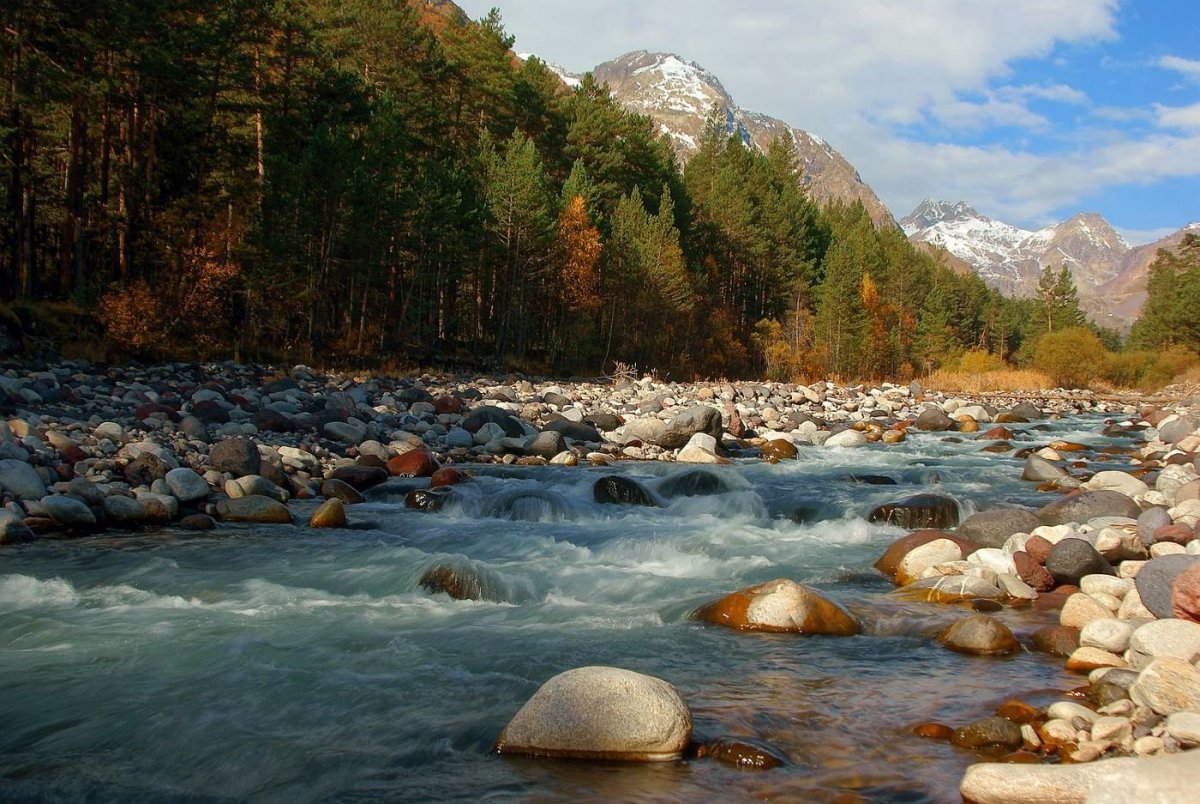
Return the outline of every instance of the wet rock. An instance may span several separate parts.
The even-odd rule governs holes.
[[[638,761],[674,760],[681,757],[691,738],[692,720],[690,712],[674,687],[660,679],[614,667],[582,667],[559,674],[547,681],[517,713],[500,734],[495,747],[499,753],[588,759]]]
[[[716,439],[706,433],[696,433],[691,437],[686,445],[676,454],[676,462],[681,463],[708,464],[730,464],[730,460],[717,454],[718,446]]]
[[[399,454],[387,461],[386,465],[388,474],[398,477],[430,477],[439,467],[437,460],[429,450],[419,447]]]
[[[292,524],[292,518],[286,506],[282,503],[269,497],[258,495],[252,495],[239,498],[222,500],[217,503],[216,510],[221,519],[228,521],[285,524]]]
[[[418,582],[420,586],[434,593],[444,593],[457,600],[484,600],[484,585],[479,573],[474,567],[445,564],[436,564],[425,571]]]
[[[1172,617],[1174,613],[1174,595],[1173,586],[1177,577],[1200,561],[1199,557],[1179,554],[1154,558],[1142,565],[1135,578],[1135,587],[1141,600],[1142,605],[1160,619]]]
[[[1047,460],[1036,455],[1028,455],[1022,474],[1022,480],[1037,482],[1055,482],[1069,477],[1068,473],[1063,469]]]
[[[1072,495],[1050,503],[1038,510],[1038,517],[1044,525],[1058,525],[1072,522],[1085,523],[1095,518],[1108,517],[1125,517],[1136,520],[1140,513],[1138,505],[1130,498],[1118,492],[1103,491],[1090,491]]]
[[[778,438],[770,439],[759,448],[763,458],[771,461],[788,460],[792,460],[797,458],[798,452],[797,447],[789,440]]]
[[[309,528],[341,528],[346,526],[347,520],[345,505],[341,499],[333,497],[321,504],[312,515],[309,522]]]
[[[347,482],[336,478],[329,478],[322,482],[320,491],[322,496],[328,499],[338,499],[347,504],[357,504],[364,501],[363,495]]]
[[[914,529],[943,529],[953,527],[959,523],[959,511],[957,501],[945,496],[934,494],[919,494],[904,499],[900,501],[879,506],[869,514],[868,520],[872,522],[883,522],[905,528]]]
[[[1040,802],[1045,804],[1087,801],[1108,804],[1140,804],[1144,802],[1190,801],[1200,786],[1200,766],[1195,757],[1186,754],[1147,761],[1137,758],[1118,758],[1083,764],[1043,765],[1016,765],[1004,763],[986,763],[969,766],[958,789],[963,800],[981,804],[1010,804],[1014,802]]]
[[[65,495],[49,495],[41,499],[40,504],[45,514],[51,517],[55,523],[63,527],[72,528],[90,528],[97,525],[96,516],[84,502],[76,498]]]
[[[729,736],[723,736],[697,746],[696,758],[710,758],[742,769],[765,770],[788,764],[788,758],[780,750],[766,742],[752,738]]]
[[[143,452],[126,465],[123,472],[126,481],[132,486],[150,486],[155,480],[164,479],[169,469],[166,462],[156,455],[149,452]]]
[[[659,493],[668,498],[682,497],[705,496],[719,494],[731,490],[730,486],[717,472],[706,469],[691,469],[673,474],[664,480],[659,487]]]
[[[430,482],[431,488],[436,488],[454,485],[470,480],[470,476],[461,470],[451,467],[444,467],[435,471],[430,477]]]
[[[488,501],[483,511],[483,515],[512,521],[549,522],[565,521],[571,517],[571,506],[563,496],[555,492],[539,489],[523,489],[503,493]]]
[[[980,655],[1001,655],[1019,652],[1020,646],[1011,630],[994,618],[985,614],[979,614],[957,621],[938,634],[938,641],[950,650],[961,653]]]
[[[261,457],[256,445],[249,439],[241,437],[235,437],[213,444],[209,453],[209,462],[214,469],[219,472],[229,472],[236,477],[259,474],[261,469]]]
[[[861,627],[857,620],[837,604],[822,596],[812,589],[787,579],[778,579],[743,589],[699,608],[692,614],[692,618],[727,627],[742,630],[847,636],[860,633]]]
[[[103,498],[102,507],[106,523],[119,526],[131,526],[141,523],[147,519],[147,512],[143,503],[136,499],[119,494],[113,494]]]
[[[384,483],[389,478],[389,470],[383,468],[358,464],[356,465],[339,467],[332,472],[331,477],[346,483],[360,492]]]
[[[484,424],[491,423],[498,425],[503,431],[506,437],[519,438],[524,436],[525,432],[519,421],[504,409],[493,406],[484,405],[474,409],[463,419],[461,426],[469,432],[476,433]]]
[[[939,432],[953,429],[954,423],[950,418],[942,409],[935,407],[926,407],[916,418],[915,426],[918,430]]]
[[[1080,647],[1080,639],[1081,629],[1074,627],[1058,625],[1059,626],[1047,626],[1036,630],[1030,636],[1031,643],[1035,650],[1054,656],[1069,657]]]
[[[1084,576],[1094,574],[1115,575],[1113,568],[1096,550],[1090,543],[1082,539],[1064,538],[1052,547],[1044,565],[1057,584],[1077,584]]]
[[[409,491],[405,496],[404,503],[406,508],[433,512],[442,510],[446,503],[455,498],[453,494],[449,489],[417,489]]]
[[[1037,516],[1033,513],[1024,509],[1013,508],[984,511],[973,514],[961,522],[955,533],[960,537],[987,547],[1003,547],[1006,541],[1015,533],[1029,533],[1041,524]]]
[[[895,582],[900,585],[908,585],[920,579],[927,570],[938,565],[963,560],[961,547],[950,539],[936,539],[916,547],[906,554],[900,562],[895,577]]]
[[[1011,415],[1027,421],[1031,421],[1043,418],[1045,413],[1037,406],[1030,402],[1021,402],[1016,405],[1009,411]]]
[[[671,419],[658,439],[658,444],[664,448],[677,449],[684,447],[695,433],[708,434],[719,441],[723,429],[720,411],[706,405],[693,405]]]
[[[997,602],[1007,598],[1006,594],[995,584],[980,577],[959,575],[925,578],[898,589],[896,594],[908,599],[939,603],[952,603],[969,600],[979,610],[982,605],[991,610],[999,609]]]
[[[862,432],[851,429],[847,429],[829,436],[823,444],[827,447],[839,447],[850,448],[863,446],[869,443],[866,437]]]
[[[523,449],[526,455],[534,455],[542,457],[548,460],[557,455],[565,449],[565,441],[562,434],[554,430],[547,430],[530,437],[525,441]]]
[[[603,504],[622,504],[655,507],[656,503],[648,490],[632,479],[618,475],[611,475],[598,479],[593,486],[593,497],[596,503]]]
[[[911,729],[912,733],[917,736],[929,739],[940,740],[949,740],[954,733],[954,729],[946,725],[939,723],[930,722],[919,724]]]
[[[197,513],[188,515],[180,519],[178,524],[182,529],[197,531],[213,530],[217,527],[214,519],[206,514]]]
[[[913,550],[920,546],[939,539],[947,539],[955,543],[960,549],[960,558],[965,557],[979,549],[979,545],[945,532],[937,530],[919,530],[905,536],[892,543],[882,556],[875,562],[874,567],[886,576],[895,579],[904,557]]]
[[[990,716],[955,730],[950,739],[951,744],[964,748],[977,749],[994,746],[1015,749],[1022,746],[1023,738],[1020,725],[999,716]]]

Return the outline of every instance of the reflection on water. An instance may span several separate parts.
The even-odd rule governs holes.
[[[1045,696],[1074,685],[1056,661],[1029,654],[1002,659],[961,656],[939,648],[930,638],[963,610],[897,601],[870,565],[901,530],[864,521],[872,507],[930,488],[958,499],[965,512],[995,504],[1038,504],[1046,499],[1020,480],[1017,460],[978,453],[978,445],[918,433],[903,445],[852,450],[802,450],[800,460],[772,465],[748,462],[715,470],[719,481],[678,479],[685,467],[631,463],[603,469],[483,469],[440,514],[405,510],[402,493],[350,508],[353,528],[335,532],[242,526],[212,536],[166,531],[34,544],[0,553],[0,657],[7,685],[0,706],[0,798],[109,800],[328,799],[709,800],[718,797],[782,797],[815,801],[957,801],[957,782],[974,755],[909,734],[912,725],[932,720],[957,725],[982,716],[1012,695]],[[756,773],[704,759],[642,766],[497,757],[490,748],[499,730],[541,683],[559,671],[588,664],[616,665],[666,678],[681,691],[694,713],[698,739],[732,736],[765,740],[791,759],[783,768]],[[734,589],[778,577],[811,583],[853,610],[866,624],[864,635],[842,639],[735,633],[688,620],[694,607]],[[488,601],[457,601],[419,588],[420,576],[436,564],[477,571]],[[597,505],[591,496],[594,481],[614,471],[643,483],[659,507]],[[1075,421],[1019,439],[1065,437],[1099,446],[1111,444]],[[1025,608],[999,614],[1021,636],[1054,619],[1054,615]],[[864,474],[888,476],[896,485],[855,482]]]

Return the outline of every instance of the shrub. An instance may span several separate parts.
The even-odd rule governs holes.
[[[983,350],[970,350],[963,354],[958,363],[958,372],[970,374],[981,374],[989,372],[1006,370],[1008,367],[1004,360],[998,356]]]
[[[1033,364],[1035,368],[1047,374],[1056,385],[1066,388],[1084,388],[1104,369],[1108,354],[1098,336],[1088,328],[1074,327],[1062,330],[1049,332],[1040,337],[1035,344]]]

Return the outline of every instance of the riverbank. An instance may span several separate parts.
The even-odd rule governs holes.
[[[10,409],[2,450],[8,539],[94,534],[154,534],[159,526],[211,527],[240,536],[257,522],[307,523],[324,498],[341,500],[342,515],[362,497],[376,517],[386,499],[431,509],[442,507],[452,524],[472,505],[485,507],[492,523],[522,519],[523,506],[535,505],[552,520],[571,517],[551,490],[528,490],[520,497],[465,489],[486,485],[489,471],[534,472],[505,465],[548,465],[560,484],[576,474],[571,465],[645,466],[618,489],[617,510],[626,510],[638,493],[659,505],[696,505],[698,511],[768,523],[802,522],[815,514],[789,498],[754,503],[738,486],[680,491],[652,478],[672,463],[779,462],[776,468],[846,456],[859,485],[848,494],[892,506],[904,500],[878,497],[880,477],[903,481],[910,475],[871,469],[888,450],[903,450],[910,442],[991,453],[1007,467],[1017,456],[1048,474],[1028,481],[1029,495],[1041,484],[1048,502],[1114,468],[1144,486],[1123,486],[1120,494],[1140,508],[1171,511],[1159,478],[1194,477],[1195,424],[1171,410],[1142,410],[1135,399],[1099,399],[1087,394],[1057,393],[1031,400],[1008,397],[957,399],[911,387],[846,388],[752,383],[677,385],[647,379],[597,383],[549,383],[482,377],[357,378],[319,376],[302,368],[282,373],[251,367],[164,366],[143,370],[96,370],[79,364],[9,374],[1,383]],[[1077,528],[1039,523],[998,536],[993,551],[1021,554],[1035,535],[1049,542],[1085,542],[1114,558],[1131,547],[1119,521],[1092,527],[1091,516]],[[465,587],[442,582],[441,593],[510,603],[542,599],[491,569],[457,559],[440,560]],[[1109,445],[1074,451],[1071,441],[1049,435],[1073,415],[1087,415]],[[960,548],[959,557],[942,556],[937,571],[984,580],[1010,574]],[[1118,566],[1188,553],[1191,541],[1142,541],[1144,557],[1121,556]],[[899,509],[922,516],[947,510],[910,504]],[[964,533],[958,520],[926,523]],[[718,495],[720,507],[706,507],[705,494]],[[1022,550],[1008,543],[1026,529]],[[361,517],[350,513],[348,525],[362,527]],[[932,471],[911,478],[929,485]],[[421,579],[426,588],[437,588],[437,578]],[[589,491],[595,474],[580,474]],[[1080,748],[1077,728],[1068,753]],[[348,524],[327,510],[330,524]],[[999,676],[996,685],[1022,685]],[[462,552],[477,560],[478,547]]]

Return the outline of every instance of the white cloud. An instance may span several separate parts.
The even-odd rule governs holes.
[[[1174,107],[1155,104],[1155,110],[1158,122],[1162,127],[1177,129],[1200,131],[1200,102],[1189,106],[1179,107]]]
[[[1172,234],[1179,230],[1174,228],[1167,227],[1146,230],[1119,228],[1120,234],[1124,237],[1127,242],[1134,246],[1147,244],[1156,242]]]
[[[1200,60],[1193,60],[1171,55],[1159,58],[1156,63],[1159,67],[1176,72],[1191,80],[1200,82]]]

